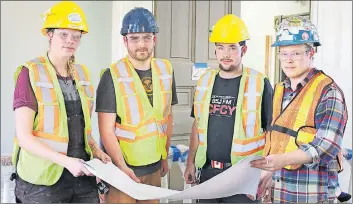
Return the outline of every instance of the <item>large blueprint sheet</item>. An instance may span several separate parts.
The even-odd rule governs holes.
[[[138,200],[163,199],[179,200],[186,199],[208,199],[232,196],[236,194],[248,194],[255,196],[257,191],[258,183],[259,183],[261,170],[250,167],[250,161],[260,158],[259,156],[251,156],[244,159],[224,172],[201,184],[185,189],[182,191],[173,190],[137,183],[128,176],[112,163],[105,164],[96,159],[86,162],[87,169],[96,176],[132,197]]]

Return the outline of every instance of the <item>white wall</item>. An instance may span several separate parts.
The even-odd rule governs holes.
[[[322,46],[318,48],[318,52],[316,55],[315,60],[317,67],[333,78],[342,89],[344,93],[348,110],[348,121],[344,138],[342,143],[343,147],[352,149],[352,117],[353,119],[352,110],[352,58],[352,1],[315,1],[312,6],[313,12],[313,20],[317,25]],[[328,11],[333,13],[331,15],[327,15]]]
[[[14,113],[12,110],[14,83],[13,76],[17,66],[45,52],[48,46],[46,38],[40,32],[43,21],[40,15],[57,2],[51,1],[12,1],[2,1],[1,6],[1,105],[1,154],[7,154],[11,153],[13,140],[15,129],[15,122]],[[86,64],[90,71],[95,88],[97,87],[99,77],[99,73],[101,69],[108,66],[111,62],[111,38],[112,34],[111,30],[112,18],[112,2],[108,1],[79,1],[78,3],[86,13],[87,19],[89,26],[90,32],[83,37],[80,48],[77,53],[77,62]],[[98,131],[96,114],[93,114],[92,125],[93,123],[93,133],[98,139]]]
[[[274,19],[275,16],[284,15],[290,15],[308,12],[310,11],[310,6],[309,1],[298,2],[296,1],[241,1],[241,17],[247,26],[250,34],[250,39],[251,40],[247,41],[248,49],[243,61],[245,65],[264,73],[265,71],[265,40],[266,35],[272,35],[273,40],[275,40]],[[274,73],[274,63],[275,51],[272,47],[272,56],[270,72],[269,76],[273,79]]]

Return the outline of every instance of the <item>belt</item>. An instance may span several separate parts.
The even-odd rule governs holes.
[[[225,163],[213,160],[210,160],[209,162],[210,166],[214,169],[223,169],[231,167],[233,165],[230,163]]]

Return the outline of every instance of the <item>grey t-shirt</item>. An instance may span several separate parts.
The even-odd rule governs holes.
[[[116,104],[115,91],[109,67],[103,74],[100,81],[98,86],[96,96],[97,94],[96,101],[96,112],[116,113]],[[135,69],[140,78],[142,83],[144,87],[150,102],[153,106],[153,100],[152,79],[152,74],[151,69],[145,70],[139,70]],[[161,160],[156,162],[145,166],[132,166],[128,165],[134,172],[136,176],[142,176],[150,174],[155,172],[159,170],[161,165]],[[174,74],[173,72],[172,93],[172,105],[177,104],[178,102],[176,91],[176,88]],[[119,123],[122,121],[118,115],[116,118],[116,122]],[[103,146],[101,142],[101,148],[105,151]]]

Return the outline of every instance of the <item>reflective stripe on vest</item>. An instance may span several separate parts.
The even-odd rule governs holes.
[[[245,133],[247,137],[253,137],[258,136],[259,132],[261,128],[259,124],[261,120],[260,114],[254,111],[259,110],[259,109],[263,89],[263,79],[261,76],[262,74],[251,69],[246,69],[247,73],[248,73],[246,81],[247,81],[244,92],[244,97],[243,101],[242,106],[243,111],[246,110],[249,112],[242,114],[243,125],[244,124],[245,124],[244,129],[246,131]]]
[[[49,139],[41,137],[39,137],[38,134],[33,136],[37,136],[36,138],[37,139],[41,142],[45,144],[49,147],[55,151],[60,153],[66,155],[67,150],[68,146],[68,143],[66,142],[54,141],[53,139]],[[18,141],[16,137],[15,136],[14,141],[17,145],[18,143]]]
[[[270,129],[266,134],[266,137],[269,142],[266,143],[264,151],[264,156],[272,154],[281,154],[297,150],[300,145],[310,143],[315,138],[317,130],[315,124],[315,111],[324,88],[332,82],[330,78],[320,72],[314,75],[312,79],[307,83],[287,106],[283,111],[281,110],[284,91],[284,84],[282,83],[276,85],[273,103],[273,120]],[[290,165],[283,168],[290,170],[294,170],[299,168],[303,165]]]
[[[166,118],[169,114],[170,106],[171,94],[164,94],[163,103],[165,108],[163,113],[164,119],[159,121],[153,120],[144,121],[144,111],[142,107],[141,95],[137,93],[134,81],[133,76],[129,67],[130,65],[127,60],[122,60],[116,64],[112,67],[112,71],[116,74],[118,82],[120,82],[119,90],[121,91],[122,95],[128,95],[124,99],[125,108],[127,106],[129,110],[125,112],[126,116],[121,118],[126,119],[126,123],[131,125],[134,127],[129,127],[116,123],[115,133],[118,139],[126,141],[134,141],[136,139],[136,130],[145,127],[144,135],[139,136],[138,139],[142,139],[160,134],[160,136],[166,136],[167,122],[167,118]],[[171,91],[172,72],[171,74],[170,69],[166,63],[162,60],[152,60],[152,62],[160,80],[161,90],[162,92],[167,91],[165,92]]]
[[[41,63],[37,63],[33,64],[34,79],[36,84],[35,91],[37,99],[38,107],[38,114],[39,118],[38,123],[38,128],[32,134],[39,137],[43,136],[57,140],[63,138],[62,136],[58,136],[59,132],[59,106],[52,79],[51,79],[46,66],[44,58],[38,58],[33,62],[37,62],[38,60],[42,60]],[[68,138],[66,138],[66,142],[68,142]]]
[[[256,137],[252,139],[248,140],[245,141],[245,140],[234,139],[232,147],[232,154],[236,156],[245,156],[250,155],[259,151],[263,149],[265,145],[265,135],[264,135],[257,138]]]
[[[245,156],[257,153],[263,149],[265,144],[265,138],[261,126],[261,103],[264,84],[264,75],[254,70],[247,68],[243,68],[243,76],[239,90],[235,123],[234,128],[233,143],[231,153],[234,156]],[[201,117],[208,117],[209,109],[209,102],[211,99],[211,92],[212,94],[214,79],[219,70],[211,70],[204,73],[198,82],[198,86],[196,88],[194,106],[195,118],[198,124],[199,147],[207,147],[207,120],[201,120]]]
[[[45,59],[44,57],[40,57],[32,60],[30,62],[33,69],[35,85],[35,94],[37,98],[38,108],[38,127],[33,131],[33,135],[38,139],[53,149],[61,153],[66,154],[69,140],[68,137],[65,137],[59,134],[60,119],[59,118],[59,108],[58,99],[56,94],[54,88],[53,82],[49,74]],[[85,69],[80,65],[75,65],[77,75],[86,96],[92,98],[94,93],[93,88],[87,76]],[[85,130],[88,137],[88,140],[92,139],[91,130]],[[85,99],[83,99],[87,101],[91,112],[94,104],[90,101]]]
[[[77,76],[78,76],[80,85],[82,86],[85,94],[87,98],[93,99],[91,100],[87,100],[89,108],[90,108],[90,114],[92,114],[94,103],[94,90],[92,85],[87,75],[87,73],[83,67],[82,65],[78,64],[75,65],[75,69]]]

